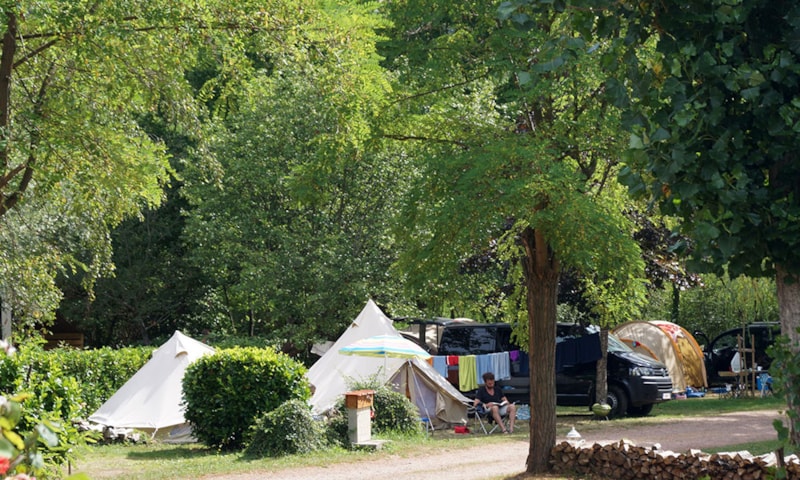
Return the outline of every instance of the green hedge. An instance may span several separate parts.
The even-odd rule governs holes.
[[[188,367],[183,380],[184,399],[186,406],[185,417],[193,426],[195,436],[206,445],[223,449],[236,449],[244,446],[248,432],[260,416],[291,400],[306,401],[310,396],[310,388],[305,377],[306,367],[287,356],[270,349],[247,347],[221,350],[212,355],[202,357]]]
[[[135,347],[116,350],[105,348],[94,350],[82,350],[63,348],[46,351],[39,345],[21,345],[15,356],[0,358],[0,393],[8,395],[19,393],[31,393],[30,398],[25,401],[25,411],[30,414],[32,421],[48,411],[64,421],[69,421],[88,417],[150,359],[153,347]]]

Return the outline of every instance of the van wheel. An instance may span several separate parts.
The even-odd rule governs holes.
[[[649,415],[653,408],[654,404],[645,404],[647,405],[642,405],[638,407],[632,406],[628,407],[627,413],[631,416],[643,417]]]
[[[627,405],[628,401],[625,393],[620,387],[608,385],[607,404],[612,407],[608,417],[613,418],[624,416],[628,409]]]

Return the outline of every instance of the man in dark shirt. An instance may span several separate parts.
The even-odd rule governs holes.
[[[483,374],[484,385],[478,388],[474,404],[476,408],[481,404],[486,411],[491,412],[493,420],[502,428],[503,433],[513,433],[516,414],[516,405],[508,402],[500,387],[496,387],[494,374],[490,371]],[[502,417],[508,414],[509,424],[508,431],[502,421]]]

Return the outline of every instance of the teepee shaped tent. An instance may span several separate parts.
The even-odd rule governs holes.
[[[186,426],[182,404],[182,380],[187,367],[202,356],[214,352],[213,348],[176,331],[171,338],[154,352],[150,360],[95,412],[89,417],[89,421],[106,426],[120,428],[133,428],[149,432],[155,436],[156,431]]]
[[[372,376],[382,376],[386,378],[389,372],[394,372],[405,363],[405,359],[351,356],[340,353],[341,349],[361,339],[379,335],[398,335],[390,320],[371,299],[370,299],[357,317],[321,358],[311,366],[306,375],[314,390],[310,403],[314,411],[321,412],[333,406],[338,398],[348,390],[347,381],[352,380],[363,380]]]
[[[346,355],[340,351],[360,340],[381,335],[399,335],[392,322],[373,301],[369,300],[363,310],[323,356],[314,363],[306,375],[315,390],[310,403],[315,412],[320,413],[334,406],[336,402],[348,389],[348,382],[374,379],[386,382],[394,390],[404,394],[418,407],[421,416],[426,417],[436,427],[446,424],[464,424],[467,420],[467,405],[471,401],[451,385],[429,364],[417,358],[379,357]]]

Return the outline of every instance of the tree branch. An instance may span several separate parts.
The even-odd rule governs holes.
[[[450,84],[445,85],[440,88],[430,90],[421,92],[417,94],[399,98],[392,104],[394,104],[413,99],[426,96],[434,93],[438,93],[444,91],[457,87],[469,84],[481,78],[485,78],[487,75],[483,75],[472,79],[468,79],[458,83]]]
[[[428,137],[422,137],[410,135],[390,135],[383,135],[384,138],[395,140],[406,141],[410,140],[430,142],[444,144],[451,144],[456,145],[463,148],[467,148],[469,146],[467,143],[455,140],[441,139],[434,138]]]

